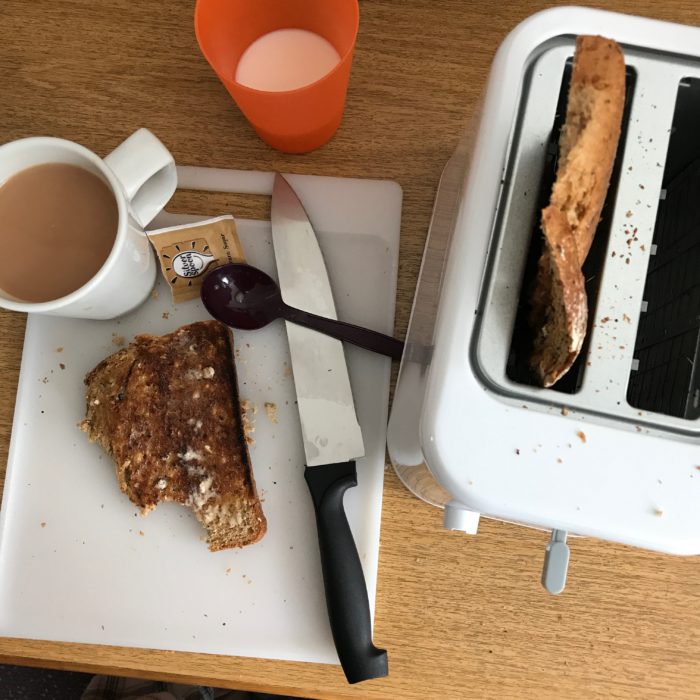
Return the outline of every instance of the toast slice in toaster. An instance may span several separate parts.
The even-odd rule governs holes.
[[[541,224],[545,237],[545,248],[538,262],[537,281],[532,297],[533,319],[535,311],[540,313],[540,334],[537,336],[531,361],[543,386],[550,386],[571,367],[581,349],[587,326],[587,303],[584,277],[578,262],[576,243],[565,215],[557,207],[550,205],[543,210]]]
[[[165,336],[140,335],[127,347],[103,360],[87,376],[87,415],[81,426],[91,440],[100,444],[115,460],[119,487],[144,514],[163,501],[173,501],[189,506],[207,531],[209,548],[213,551],[252,544],[264,536],[267,526],[255,485],[245,434],[245,419],[241,412],[230,330],[216,320],[189,324]]]
[[[545,243],[532,293],[530,321],[534,334],[534,344],[530,364],[541,385],[549,388],[570,369],[581,349],[587,326],[587,301],[581,269],[592,243],[608,188],[620,134],[625,92],[625,67],[622,53],[615,41],[595,36],[582,36],[577,39],[565,121],[561,134],[558,169],[549,204],[542,212],[542,228]]]

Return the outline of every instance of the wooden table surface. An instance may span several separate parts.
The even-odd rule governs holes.
[[[414,498],[387,470],[381,536],[375,641],[390,652],[390,677],[348,687],[338,667],[181,653],[0,638],[0,661],[192,682],[318,698],[543,698],[700,698],[700,559],[664,556],[591,540],[573,540],[569,586],[561,597],[547,596],[538,581],[547,535],[536,531],[483,520],[478,538],[441,530],[441,512]],[[137,127],[150,127],[182,164],[394,179],[404,187],[396,334],[404,336],[439,174],[477,105],[493,55],[505,35],[523,18],[551,4],[535,0],[361,0],[361,25],[343,125],[329,145],[307,156],[287,156],[271,150],[257,139],[199,53],[192,29],[193,2],[156,0],[0,0],[0,143],[31,135],[57,135],[80,143],[104,155]],[[23,315],[0,313],[0,464],[6,460],[24,329]],[[621,0],[593,5],[694,25],[700,24],[698,0]],[[191,197],[177,205],[215,215],[226,205],[245,215],[236,202]]]

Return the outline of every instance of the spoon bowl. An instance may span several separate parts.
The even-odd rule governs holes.
[[[279,316],[283,304],[279,288],[273,279],[261,270],[245,264],[236,264],[220,266],[205,276],[201,289],[201,298],[208,312],[214,317],[232,327],[247,330],[261,329]]]

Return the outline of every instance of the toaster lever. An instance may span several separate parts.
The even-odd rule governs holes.
[[[552,531],[551,539],[546,548],[541,580],[543,586],[550,594],[557,595],[564,590],[566,582],[570,553],[570,549],[566,543],[568,532],[556,529]]]

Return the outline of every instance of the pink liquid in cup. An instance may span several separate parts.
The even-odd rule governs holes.
[[[337,66],[341,58],[334,46],[326,39],[308,30],[288,28],[275,30],[260,37],[247,48],[241,57],[236,69],[235,78],[238,83],[254,89],[268,91],[284,91],[297,89],[313,83],[322,78]]]
[[[287,153],[306,153],[323,145],[333,136],[341,122],[359,22],[359,0],[197,0],[195,11],[195,32],[203,53],[243,113],[260,137],[271,146]],[[250,66],[238,69],[244,54],[249,51]],[[292,70],[293,57],[296,53],[298,67]],[[332,46],[336,53],[329,52],[326,42]],[[293,51],[283,50],[290,45]]]

